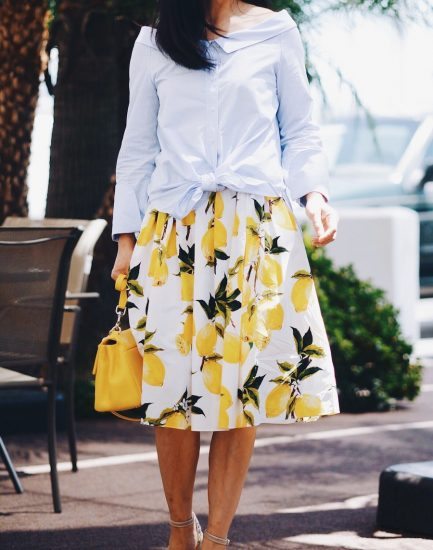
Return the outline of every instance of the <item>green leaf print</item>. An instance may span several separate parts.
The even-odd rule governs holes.
[[[194,269],[194,263],[195,245],[191,245],[193,246],[188,246],[188,253],[183,248],[179,246],[178,257],[180,261],[180,271],[184,272],[193,273]]]
[[[243,406],[249,403],[253,405],[255,408],[259,409],[259,392],[258,390],[265,376],[266,375],[257,376],[258,369],[258,365],[254,365],[248,375],[244,383],[243,387],[238,389],[238,397],[242,402]]]
[[[141,285],[139,284],[137,280],[132,280],[128,282],[128,287],[131,293],[139,297],[142,297],[143,295],[143,289]]]
[[[145,315],[137,321],[135,328],[135,329],[139,331],[141,330],[145,330],[147,320],[147,316]]]
[[[324,357],[325,355],[323,348],[316,345],[311,344],[310,346],[304,347],[303,352],[310,356],[311,357]]]
[[[306,347],[311,345],[313,342],[313,338],[311,328],[309,327],[305,333],[302,339],[302,348],[304,351]]]
[[[219,249],[215,249],[215,257],[220,260],[225,260],[229,259],[230,256],[228,255],[223,251]]]
[[[255,199],[253,199],[256,212],[258,217],[260,221],[262,221],[264,216],[264,204],[263,206]]]
[[[319,371],[324,370],[320,367],[316,366],[311,366],[313,367],[309,367],[299,374],[301,375],[298,376],[298,380],[302,380],[305,379]]]
[[[140,264],[137,264],[137,265],[132,268],[131,267],[128,271],[127,280],[128,284],[130,280],[136,280],[138,277],[140,268]]]

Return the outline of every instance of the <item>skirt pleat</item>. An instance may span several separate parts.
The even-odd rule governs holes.
[[[262,423],[287,424],[299,421],[314,421],[322,416],[340,413],[334,368],[328,340],[300,228],[289,203],[283,197],[267,197],[224,189],[210,193],[207,200],[181,220],[148,205],[132,256],[128,274],[128,310],[129,322],[143,360],[142,401],[145,413],[141,424],[199,431],[214,431],[258,425]]]

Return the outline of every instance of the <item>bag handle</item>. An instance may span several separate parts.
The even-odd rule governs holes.
[[[123,274],[119,274],[115,282],[115,289],[119,291],[120,292],[118,305],[117,307],[121,309],[125,309],[127,300],[127,275],[122,273]]]
[[[128,297],[127,292],[127,275],[122,273],[117,276],[115,283],[115,289],[120,292],[118,304],[115,309],[117,315],[117,319],[115,325],[110,329],[109,333],[115,330],[117,331],[121,331],[120,322],[122,317],[126,312],[126,306]]]
[[[111,415],[112,414],[115,416],[124,420],[135,422],[141,422],[141,419],[137,418],[131,418],[120,413],[116,411],[111,411]]]
[[[119,293],[119,300],[115,310],[118,316],[115,326],[109,331],[116,330],[121,331],[120,323],[121,317],[125,314],[128,295],[127,294],[127,274],[119,274],[115,282],[115,288]],[[116,411],[110,411],[113,415],[124,420],[135,422],[141,422],[142,418],[133,417],[129,417]],[[137,408],[137,412],[143,409],[143,405]]]
[[[147,413],[147,409],[150,404],[146,403],[138,407],[137,408],[123,411],[110,411],[113,415],[124,420],[142,423],[143,418],[145,418]],[[130,416],[124,413],[129,413],[132,415]]]

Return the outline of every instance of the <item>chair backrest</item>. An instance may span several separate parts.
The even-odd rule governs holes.
[[[8,216],[3,223],[3,227],[83,227],[84,230],[74,250],[71,260],[67,286],[67,291],[71,293],[80,293],[86,291],[93,260],[94,250],[96,244],[102,233],[107,225],[107,221],[103,219],[96,219],[88,220],[74,219],[52,218],[34,219],[26,217]],[[69,311],[65,311],[63,316],[63,320],[61,332],[61,340],[62,344],[69,345],[73,338],[76,320],[76,313]],[[69,300],[68,305],[78,305],[78,300]]]
[[[70,269],[67,286],[67,290],[72,293],[84,292],[87,288],[88,279],[92,265],[94,249],[96,244],[107,224],[107,221],[103,219],[83,220],[79,219],[45,218],[36,220],[26,217],[8,216],[1,226],[6,227],[83,227],[84,230],[74,250],[71,260]]]
[[[57,358],[66,288],[72,253],[84,229],[75,227],[64,228],[52,227],[18,227],[12,228],[0,227],[0,366],[33,375],[51,378],[52,371],[37,371],[42,366],[54,367]]]

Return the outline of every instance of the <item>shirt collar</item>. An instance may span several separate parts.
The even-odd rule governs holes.
[[[263,21],[249,28],[233,32],[210,41],[203,41],[210,44],[217,43],[225,52],[230,53],[237,50],[257,43],[275,36],[291,28],[296,26],[296,23],[286,9],[281,9]]]
[[[249,28],[233,32],[209,41],[203,40],[202,42],[209,44],[215,43],[219,45],[225,52],[230,53],[242,48],[252,45],[277,35],[291,28],[296,26],[296,23],[286,9],[281,9],[263,21]],[[142,26],[138,36],[137,41],[157,48],[154,35],[153,28],[149,26]]]

